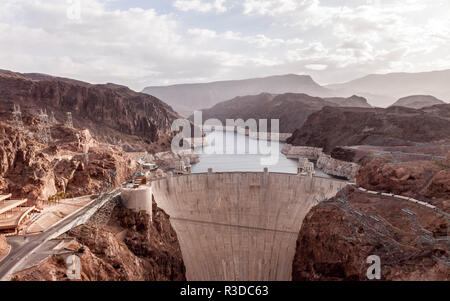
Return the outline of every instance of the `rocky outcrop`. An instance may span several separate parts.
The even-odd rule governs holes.
[[[95,245],[91,246],[93,250],[78,242],[73,243],[72,247],[79,258],[82,264],[81,268],[83,281],[142,281],[142,277],[145,273],[145,269],[143,263],[130,252],[125,245],[117,240],[112,233],[92,228],[89,237],[95,237]],[[16,281],[68,281],[66,259],[64,256],[55,255],[48,258],[35,267],[16,273],[12,279]]]
[[[370,190],[397,194],[411,197],[428,202],[446,211],[450,210],[450,163],[448,166],[445,160],[439,161],[419,161],[395,162],[390,162],[386,159],[380,158],[376,158],[362,165],[357,176],[357,181],[358,185]]]
[[[304,221],[298,238],[296,254],[293,265],[293,281],[331,281],[344,280],[363,281],[368,280],[366,274],[370,265],[366,261],[369,256],[375,255],[381,258],[381,280],[387,281],[396,280],[416,281],[421,280],[428,280],[449,281],[449,275],[448,262],[450,258],[450,254],[446,245],[447,229],[447,219],[433,211],[392,198],[367,195],[351,188],[347,188],[334,199],[320,204],[311,210]]]
[[[0,123],[0,158],[2,163],[0,167],[0,179],[2,179],[2,183],[1,191],[11,193],[16,197],[29,198],[30,200],[45,199],[52,195],[56,194],[57,190],[54,175],[51,166],[51,161],[46,154],[42,150],[46,147],[25,136],[16,130],[4,124]]]
[[[81,261],[81,275],[83,281],[185,281],[185,269],[176,233],[170,225],[169,217],[153,203],[153,223],[148,214],[141,212],[133,212],[117,204],[111,208],[102,208],[87,224],[69,231],[67,239],[73,238],[77,241],[72,248]],[[36,266],[18,273],[14,276],[14,280],[29,281],[67,281],[65,258],[61,255],[56,255],[47,259]],[[100,218],[107,213],[111,214],[109,218]],[[104,207],[111,207],[110,203]]]
[[[450,153],[444,159],[440,159],[445,145],[420,143],[407,146],[393,147],[337,148],[332,151],[333,155],[344,160],[359,162],[361,166],[358,172],[356,181],[359,186],[377,192],[392,193],[405,197],[411,197],[437,207],[435,211],[402,199],[383,195],[364,193],[351,187],[347,188],[330,201],[322,203],[313,209],[304,221],[297,244],[297,251],[293,267],[293,280],[367,280],[366,273],[369,266],[365,261],[370,255],[378,255],[381,259],[381,268],[382,280],[449,280],[449,271],[448,264],[450,257],[446,243],[448,239],[448,216],[443,211],[448,213],[450,209]]]
[[[322,154],[317,161],[317,167],[327,174],[342,178],[347,178],[345,179],[351,180],[356,179],[356,176],[360,167],[357,163],[347,162],[335,159],[328,155]]]
[[[21,132],[5,124],[0,122],[0,193],[12,193],[15,198],[26,198],[31,202],[39,200],[45,200],[58,193],[65,191],[68,198],[98,193],[108,188],[116,187],[130,178],[136,169],[136,162],[130,158],[117,147],[101,145],[92,138],[87,130],[80,131],[59,126],[53,126],[51,130],[54,141],[48,145],[33,139],[32,124],[25,124],[25,131]]]
[[[302,127],[295,131],[287,143],[297,146],[307,146],[323,148],[325,153],[330,154],[336,147],[343,146],[365,145],[386,146],[408,145],[412,142],[426,143],[450,138],[450,104],[417,110],[401,107],[394,107],[386,109],[347,108],[331,107],[326,107],[310,116]]]
[[[172,136],[171,129],[171,123],[179,117],[170,107],[158,99],[149,95],[132,91],[126,87],[112,84],[100,85],[94,85],[69,79],[53,77],[48,75],[36,74],[23,74],[0,70],[0,120],[9,120],[13,104],[20,105],[24,114],[34,114],[41,108],[47,109],[47,113],[53,112],[57,121],[63,123],[66,119],[66,112],[72,112],[74,127],[88,129],[98,141],[120,145],[128,151],[136,151],[140,150],[157,151],[165,150],[170,146],[169,142]]]
[[[150,222],[150,218],[148,214],[132,212],[122,208],[117,208],[113,216],[113,220],[118,220],[122,228],[128,229],[127,234],[124,241],[130,250],[137,256],[145,259],[151,267],[152,274],[149,280],[185,280],[185,268],[176,232],[175,232],[170,223],[169,216],[153,202],[152,222]]]

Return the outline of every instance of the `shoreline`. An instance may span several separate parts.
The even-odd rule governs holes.
[[[250,138],[258,140],[271,141],[275,141],[284,143],[294,134],[290,133],[282,133],[260,132],[252,132],[247,128],[243,129],[243,128],[234,127],[220,126],[213,126],[203,125],[203,131],[207,131],[212,132],[214,129],[215,131],[232,132],[242,134]],[[272,139],[273,134],[279,137],[277,138],[279,139]]]

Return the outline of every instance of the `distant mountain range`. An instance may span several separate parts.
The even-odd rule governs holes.
[[[329,85],[325,87],[332,90],[338,95],[342,96],[359,95],[365,97],[372,105],[380,107],[387,107],[392,105],[397,99],[413,95],[431,95],[447,102],[450,102],[450,70],[443,71],[439,71],[416,73],[395,73],[375,75],[371,75],[345,83]]]
[[[308,75],[297,75],[293,74],[252,79],[192,84],[184,84],[168,86],[157,86],[145,88],[143,92],[161,99],[170,105],[181,115],[188,116],[195,110],[209,108],[221,102],[240,96],[258,95],[262,93],[278,94],[291,93],[298,93],[307,94],[311,96],[332,98],[337,97],[343,97],[347,98],[353,95],[365,97],[371,105],[377,107],[388,107],[401,98],[413,95],[431,95],[446,102],[450,101],[450,70],[439,71],[418,73],[395,73],[375,75],[371,75],[345,83],[322,86],[317,83]]]
[[[171,105],[180,115],[189,116],[196,110],[209,108],[221,102],[240,96],[257,95],[263,93],[279,94],[288,93],[302,93],[318,97],[334,96],[332,92],[316,83],[310,76],[289,74],[290,75],[275,76],[242,80],[222,81],[209,83],[191,84],[185,84],[169,86],[155,87],[146,87],[143,92],[154,96]]]
[[[203,121],[213,118],[221,120],[224,125],[227,119],[234,119],[232,120],[242,119],[245,121],[249,119],[280,119],[280,132],[285,133],[291,133],[300,128],[309,116],[327,106],[336,107],[351,107],[372,108],[365,99],[357,96],[353,96],[349,98],[326,98],[314,97],[304,94],[287,93],[278,95],[266,93],[256,95],[237,97],[228,101],[222,102],[209,109],[203,110]],[[189,118],[193,121],[193,115]]]

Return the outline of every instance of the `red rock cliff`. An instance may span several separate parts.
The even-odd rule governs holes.
[[[304,221],[297,243],[297,251],[293,265],[293,281],[330,280],[355,280],[362,281],[367,280],[366,272],[369,267],[366,261],[369,256],[376,255],[381,258],[381,272],[382,280],[435,280],[446,281],[450,280],[448,262],[450,255],[446,242],[447,232],[447,219],[431,210],[426,209],[395,199],[386,197],[370,196],[352,189],[348,189],[339,195],[336,199],[323,203],[312,209]],[[401,209],[408,209],[416,215],[409,214]]]
[[[144,149],[151,150],[158,148],[163,144],[168,147],[168,142],[171,135],[171,124],[178,116],[170,107],[158,99],[149,95],[132,91],[126,87],[112,84],[100,85],[94,85],[74,80],[38,74],[23,74],[0,70],[0,120],[8,120],[14,103],[21,105],[23,112],[34,113],[40,108],[46,108],[49,114],[52,110],[57,120],[63,122],[66,118],[66,112],[72,112],[74,125],[78,128],[88,128],[96,138],[104,142],[121,144],[128,150]]]
[[[77,254],[81,261],[82,281],[186,281],[184,264],[176,233],[170,225],[169,217],[153,203],[153,222],[150,221],[149,215],[143,212],[136,213],[112,203],[105,206],[86,224],[70,231],[67,238],[72,238],[76,240],[72,248]],[[14,277],[15,280],[28,281],[67,281],[67,270],[64,258],[56,254],[34,267],[17,273]],[[110,218],[103,218],[111,214]]]
[[[88,131],[82,131],[66,128],[62,126],[53,126],[52,130],[55,141],[50,144],[44,144],[10,126],[0,122],[0,193],[12,193],[15,198],[27,198],[31,201],[40,200],[47,200],[47,198],[65,190],[68,197],[74,197],[102,192],[106,189],[116,187],[131,177],[136,168],[136,163],[118,148],[97,143],[90,135]],[[87,156],[79,152],[87,151]]]

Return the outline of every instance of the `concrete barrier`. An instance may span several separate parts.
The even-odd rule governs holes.
[[[310,147],[302,146],[294,146],[289,144],[285,144],[280,152],[285,155],[289,158],[300,158],[300,157],[309,159],[310,160],[318,160],[323,153],[323,149],[321,148]]]
[[[357,174],[360,167],[357,163],[349,162],[338,160],[333,158],[329,155],[322,153],[317,161],[317,167],[326,173],[330,175],[348,179],[349,180],[355,180]]]
[[[130,188],[121,188],[121,199],[122,205],[126,208],[137,212],[141,211],[145,211],[147,213],[152,217],[152,194],[151,187],[147,186],[142,186],[136,189]]]
[[[359,190],[365,193],[376,195],[387,196],[385,197],[390,197],[402,200],[431,209],[439,214],[444,215],[442,216],[450,217],[450,215],[449,214],[433,205],[429,204],[430,203],[420,201],[412,198],[399,195],[384,193],[382,193],[374,191],[370,191],[362,188],[353,183],[349,183],[349,185],[353,186]]]

